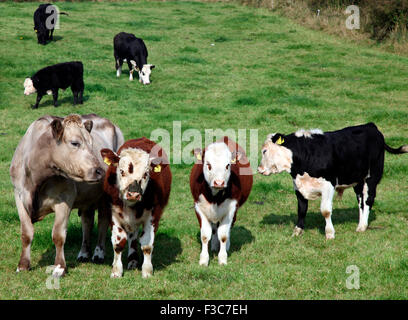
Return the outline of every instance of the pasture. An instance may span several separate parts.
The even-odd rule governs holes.
[[[71,213],[65,250],[68,273],[60,282],[60,290],[47,290],[47,267],[54,263],[55,249],[51,239],[53,214],[36,224],[31,256],[32,271],[15,274],[21,248],[19,221],[9,175],[9,167],[15,148],[31,122],[45,114],[59,115],[95,113],[108,118],[120,127],[127,139],[150,135],[157,128],[167,129],[173,137],[173,121],[181,121],[182,131],[195,128],[204,134],[205,129],[247,129],[258,129],[258,152],[267,134],[272,132],[291,133],[300,128],[320,128],[327,131],[373,121],[384,135],[388,144],[395,147],[408,143],[408,58],[387,53],[304,28],[267,10],[223,3],[177,2],[56,3],[68,16],[61,16],[60,29],[54,32],[55,41],[43,46],[37,44],[32,18],[38,3],[0,3],[0,130],[0,299],[408,299],[408,155],[397,156],[386,154],[384,176],[377,190],[377,196],[369,221],[369,229],[364,233],[356,233],[358,210],[354,192],[346,189],[342,200],[334,200],[333,222],[337,238],[326,242],[324,234],[325,222],[319,211],[320,201],[310,201],[304,236],[297,238],[291,237],[297,217],[297,204],[290,175],[284,173],[267,177],[255,175],[252,192],[246,204],[240,209],[231,236],[231,246],[227,266],[218,266],[216,255],[211,255],[208,269],[198,265],[200,251],[199,230],[188,183],[192,164],[172,165],[173,181],[169,204],[161,219],[153,253],[154,277],[142,280],[140,270],[126,271],[121,279],[109,279],[113,253],[108,232],[105,264],[77,263],[76,257],[81,245],[81,225],[76,210]],[[71,91],[60,92],[58,108],[53,108],[51,96],[44,97],[38,109],[30,110],[36,96],[23,96],[23,80],[48,64],[81,59],[84,65],[84,104],[73,108]],[[130,32],[145,40],[149,53],[148,62],[157,65],[152,73],[150,86],[143,86],[136,81],[129,82],[126,63],[121,78],[115,78],[112,37],[120,31]],[[360,270],[360,289],[346,289],[347,269],[352,264]]]

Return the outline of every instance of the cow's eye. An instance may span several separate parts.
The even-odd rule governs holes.
[[[80,146],[80,143],[76,141],[71,141],[71,145],[77,148]]]
[[[207,163],[208,170],[211,171],[212,168],[210,163]]]
[[[265,148],[262,152],[264,155],[266,153],[266,149]]]
[[[229,169],[230,165],[231,164],[227,164],[226,169],[227,171]]]
[[[122,177],[125,175],[124,170],[121,169],[120,172]]]
[[[143,176],[143,179],[146,179],[147,177],[147,173],[145,172]]]

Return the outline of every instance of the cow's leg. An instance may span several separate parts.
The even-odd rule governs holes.
[[[357,199],[358,203],[359,211],[359,223],[356,230],[357,232],[364,231],[366,231],[365,230],[367,226],[364,226],[364,201],[363,190],[365,182],[361,182],[363,183],[359,183],[353,188],[356,194]]]
[[[37,109],[41,100],[43,95],[39,93],[37,93],[37,96],[35,105],[32,106],[32,109]]]
[[[154,241],[155,235],[155,229],[152,222],[152,215],[150,214],[144,223],[143,228],[143,234],[140,238],[140,243],[142,252],[144,257],[142,267],[142,277],[145,278],[152,276],[153,272],[153,266],[151,261]]]
[[[293,232],[292,236],[299,236],[303,234],[304,228],[305,219],[308,208],[308,200],[304,198],[302,194],[297,190],[296,189],[296,193],[298,204],[298,220]]]
[[[364,205],[362,218],[362,222],[360,223],[359,224],[360,228],[358,228],[357,232],[363,232],[367,229],[368,225],[369,215],[371,209],[374,203],[376,195],[376,189],[380,180],[381,179],[374,176],[370,176],[372,177],[367,178],[364,185],[363,190],[363,201]]]
[[[208,266],[209,261],[208,244],[211,238],[212,233],[212,229],[211,225],[206,216],[202,213],[198,207],[197,205],[196,208],[196,212],[199,217],[200,217],[201,225],[201,239],[202,249],[200,255],[199,264],[203,266]]]
[[[82,262],[88,262],[90,258],[91,246],[91,235],[94,224],[94,211],[93,209],[89,209],[87,210],[80,210],[81,221],[82,227],[82,232],[83,236],[82,241],[82,245],[79,253],[77,257],[77,261]]]
[[[121,257],[127,241],[127,234],[113,218],[112,234],[111,238],[112,242],[112,246],[114,250],[114,260],[112,266],[111,278],[117,278],[122,277],[123,271],[123,267]]]
[[[72,86],[71,88],[73,95],[73,103],[75,106],[78,102],[78,97],[79,91],[75,90]]]
[[[98,236],[97,243],[92,259],[93,263],[104,263],[104,256],[106,239],[106,235],[109,224],[111,220],[111,209],[109,204],[106,199],[102,199],[100,203],[98,210]]]
[[[130,61],[127,61],[127,62],[129,69],[129,75],[130,73],[129,78],[130,79],[128,80],[133,81],[133,75],[134,69]]]
[[[117,78],[118,76],[119,78],[122,72],[123,59],[121,59],[116,56],[115,57],[115,66]]]
[[[217,233],[220,244],[220,250],[218,256],[218,261],[220,265],[226,265],[228,257],[227,251],[229,250],[230,244],[230,231],[233,220],[237,210],[237,200],[232,200],[228,205],[228,211],[227,213],[220,223]]]
[[[17,191],[15,189],[15,199],[18,212],[20,220],[20,225],[22,246],[22,250],[19,263],[16,272],[19,272],[23,270],[29,270],[30,266],[30,254],[31,244],[33,239],[34,233],[34,228],[31,219],[22,202]]]
[[[60,202],[54,206],[55,216],[54,224],[52,232],[52,238],[56,248],[55,267],[53,273],[53,277],[58,277],[63,276],[66,272],[66,265],[64,253],[64,246],[66,238],[67,226],[71,209],[72,203]]]
[[[211,244],[211,251],[218,252],[219,252],[220,248],[220,243],[217,235],[218,231],[218,225],[220,224],[216,224],[212,223],[211,225],[212,229]]]
[[[322,195],[321,206],[320,205],[321,212],[326,221],[325,231],[326,237],[326,239],[334,239],[335,237],[335,231],[332,222],[331,218],[332,212],[332,205],[335,189],[334,187],[330,182],[326,181],[323,185],[322,192],[321,190]]]
[[[136,229],[128,235],[128,263],[127,267],[130,271],[137,268],[138,261],[137,263],[138,258],[138,254],[137,249],[139,244],[138,243],[138,235],[139,229],[137,226]]]
[[[58,88],[54,89],[52,89],[53,97],[53,103],[54,107],[57,107],[58,105],[57,101],[58,99]]]
[[[53,35],[54,29],[52,29],[51,28],[50,33],[49,39],[52,40],[53,40]]]

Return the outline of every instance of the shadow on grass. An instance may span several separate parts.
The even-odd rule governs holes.
[[[81,106],[80,104],[74,105],[73,104],[73,97],[72,92],[70,96],[67,96],[61,99],[59,98],[57,101],[57,108],[64,105],[66,103],[72,106],[73,107]],[[39,108],[46,107],[53,107],[53,99],[51,94],[49,97],[49,99],[45,98],[49,95],[43,97],[39,105]],[[84,94],[83,99],[83,103],[85,103],[88,99],[89,101],[89,96],[85,96]],[[61,90],[59,90],[59,94],[61,94]],[[70,89],[68,88],[66,89],[70,91]],[[31,107],[33,105],[32,103]]]
[[[155,238],[152,262],[155,270],[162,270],[176,261],[178,255],[182,252],[181,243],[178,238],[166,235],[167,234],[158,233]],[[92,263],[91,261],[87,262],[78,262],[77,258],[82,242],[82,229],[81,225],[69,225],[67,232],[67,239],[64,248],[66,262],[68,269],[74,269],[84,263]],[[55,246],[48,234],[46,234],[46,239],[39,239],[40,242],[50,241],[47,250],[42,255],[38,265],[40,267],[48,266],[54,264],[55,256]],[[110,230],[107,231],[106,241],[105,258],[103,263],[100,264],[104,265],[111,266],[113,261],[113,252],[112,245],[110,240],[111,236]],[[95,248],[98,234],[97,233],[97,225],[95,224],[92,234],[92,255]],[[122,254],[122,260],[125,271],[127,266],[127,245]],[[143,262],[143,257],[139,245],[138,250],[138,269],[141,270],[141,266]]]
[[[337,224],[344,224],[350,222],[354,222],[357,227],[359,221],[359,217],[358,208],[338,209],[334,209],[332,215],[332,222],[335,229]],[[269,215],[264,217],[260,224],[279,225],[287,225],[292,222],[294,227],[297,221],[297,212],[290,215],[281,215],[272,213]],[[308,212],[306,216],[305,223],[305,230],[312,229],[318,229],[321,234],[325,235],[325,220],[320,212]],[[370,212],[369,219],[369,224],[376,219],[376,215],[375,210]]]
[[[235,226],[231,229],[230,240],[230,248],[228,253],[230,254],[231,253],[240,251],[242,246],[248,243],[254,242],[254,238],[255,239],[250,231],[244,227],[240,226]],[[208,248],[209,248],[209,252],[210,256],[217,256],[218,252],[211,251],[211,240],[210,240]],[[201,234],[199,231],[196,235],[197,242],[199,243],[201,248]]]

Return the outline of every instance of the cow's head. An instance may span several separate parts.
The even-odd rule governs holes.
[[[51,159],[50,164],[55,173],[79,182],[98,182],[104,177],[104,170],[92,148],[93,140],[90,134],[93,126],[93,122],[89,120],[83,123],[79,115],[70,115],[62,120],[57,119],[53,120],[50,125],[53,138],[55,142],[51,151]]]
[[[35,93],[37,91],[34,85],[32,78],[26,78],[24,82],[24,95],[29,95]]]
[[[150,83],[150,78],[151,70],[155,68],[155,65],[149,64],[144,64],[141,70],[137,66],[135,61],[131,59],[131,63],[134,69],[134,70],[138,71],[139,75],[139,82],[140,82],[145,85],[151,84]]]
[[[211,188],[214,194],[215,193],[227,187],[230,178],[231,172],[231,165],[239,161],[242,156],[241,152],[231,152],[227,145],[222,142],[216,142],[209,145],[204,153],[199,149],[195,149],[194,152],[195,155],[198,160],[202,160],[203,166],[203,171],[204,177],[206,181]]]
[[[153,160],[146,151],[136,148],[128,148],[121,151],[120,155],[119,157],[116,153],[109,149],[102,149],[101,152],[102,157],[107,164],[116,167],[116,178],[117,176],[116,184],[119,190],[119,196],[121,200],[130,205],[134,204],[141,201],[150,179],[150,173],[154,168]]]
[[[267,137],[261,150],[262,154],[261,162],[258,168],[258,172],[264,175],[269,175],[272,173],[279,173],[285,171],[290,173],[293,160],[292,155],[293,157],[292,151],[285,146],[285,139],[284,135],[278,134],[271,134],[267,136]]]

